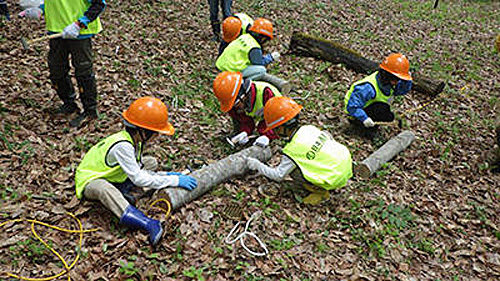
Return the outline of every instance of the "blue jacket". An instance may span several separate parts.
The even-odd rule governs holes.
[[[369,117],[363,109],[365,105],[369,100],[374,99],[376,94],[375,89],[368,83],[355,86],[347,105],[347,110],[349,113],[349,115],[354,117],[362,122],[366,120]],[[394,90],[394,96],[398,96],[407,94],[411,90],[412,82],[413,81],[399,80]],[[391,86],[387,85],[383,86],[380,82],[378,74],[377,76],[377,82],[382,92],[386,95],[390,95]]]

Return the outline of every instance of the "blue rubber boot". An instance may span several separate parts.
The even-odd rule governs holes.
[[[148,232],[149,234],[149,241],[152,246],[155,246],[160,240],[162,236],[163,230],[160,221],[153,219],[149,218],[143,213],[131,205],[129,205],[124,212],[120,219],[120,223],[128,227],[139,228]]]

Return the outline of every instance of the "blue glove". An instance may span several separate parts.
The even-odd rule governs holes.
[[[190,176],[183,175],[179,175],[178,178],[178,186],[187,190],[190,191],[197,187],[197,180],[194,178]]]
[[[166,172],[164,173],[168,176],[178,176],[183,175],[182,173],[178,172]]]

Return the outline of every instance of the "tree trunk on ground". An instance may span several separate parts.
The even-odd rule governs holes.
[[[285,80],[270,74],[267,73],[258,80],[263,81],[270,83],[279,89],[282,95],[287,95],[291,90],[291,84],[287,81]]]
[[[302,33],[294,32],[289,47],[291,52],[301,56],[315,57],[321,59],[329,61],[333,63],[343,63],[346,67],[358,72],[369,74],[379,69],[379,63],[365,58],[360,54],[338,43],[318,38]],[[445,84],[444,82],[435,81],[430,78],[417,74],[412,74],[413,78],[413,90],[432,96],[436,96],[443,91]]]
[[[271,152],[269,148],[264,149],[258,146],[252,146],[204,167],[191,173],[190,176],[193,176],[198,181],[198,187],[192,191],[187,191],[181,188],[168,188],[158,191],[155,195],[155,197],[166,198],[171,204],[173,211],[181,206],[190,202],[206,193],[213,187],[222,182],[239,175],[243,175],[249,171],[246,162],[246,157],[252,157],[264,162],[270,159],[271,155]]]
[[[374,173],[385,163],[392,159],[396,155],[407,148],[415,139],[415,135],[412,131],[406,130],[391,139],[357,166],[355,168],[355,175],[364,178],[368,178]]]

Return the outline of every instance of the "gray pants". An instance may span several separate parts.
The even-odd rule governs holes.
[[[130,205],[119,190],[105,179],[96,179],[89,182],[86,186],[84,190],[84,196],[86,199],[100,201],[104,206],[115,214],[120,219],[126,208]],[[145,156],[142,160],[143,165],[145,170],[156,170],[158,165],[157,160],[153,157],[149,156]]]
[[[249,66],[243,70],[242,69],[242,74],[244,78],[249,78],[255,81],[256,80],[258,80],[267,73],[265,67],[261,65],[251,65]]]

